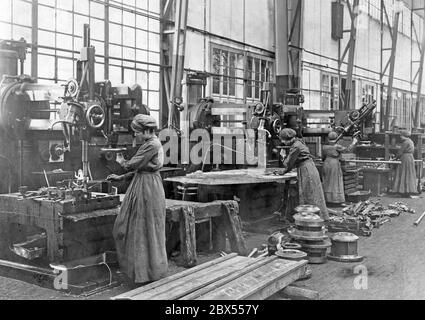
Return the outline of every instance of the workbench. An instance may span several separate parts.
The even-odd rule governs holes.
[[[296,172],[291,172],[282,176],[271,174],[275,169],[244,169],[242,170],[234,170],[204,173],[203,172],[195,173],[185,176],[168,178],[163,181],[174,183],[176,189],[178,185],[188,185],[197,187],[197,202],[210,202],[216,200],[231,200],[238,199],[240,206],[239,214],[243,219],[254,220],[272,214],[282,208],[282,199],[285,199],[285,204],[289,203],[289,189],[297,190],[296,186],[297,176]],[[296,206],[296,200],[292,206]]]
[[[395,173],[395,169],[380,169],[370,168],[364,167],[362,172],[366,173],[364,180],[364,189],[366,190],[371,189],[373,196],[379,196],[385,189],[392,188],[393,177]],[[401,161],[396,161],[390,160],[386,161],[382,160],[349,160],[345,161],[349,163],[362,164],[367,164],[392,165],[396,166],[401,164]],[[421,179],[422,181],[423,164],[424,164],[423,160],[414,160],[415,164],[418,184],[418,193],[422,193]],[[368,178],[366,176],[369,174]]]
[[[45,233],[45,245],[41,246],[46,264],[53,263],[63,263],[99,254],[108,251],[115,251],[115,244],[112,233],[116,217],[119,213],[119,197],[114,208],[79,212],[71,214],[63,214],[63,207],[52,201],[37,201],[33,199],[24,199],[18,193],[0,195],[0,248],[1,258],[8,258],[12,239],[16,239],[16,233],[21,231],[24,225],[39,228],[39,233]],[[239,209],[236,201],[218,201],[210,203],[200,203],[166,199],[166,221],[180,224],[180,243],[183,266],[191,266],[196,264],[196,246],[195,223],[210,222],[212,233],[212,240],[213,248],[217,251],[224,251],[226,247],[226,239],[228,237],[232,251],[242,254],[246,253],[245,243],[242,236],[241,224],[238,215]],[[23,261],[20,257],[16,256],[18,262]],[[15,226],[14,230],[10,226]]]

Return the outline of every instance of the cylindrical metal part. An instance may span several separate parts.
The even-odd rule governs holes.
[[[331,237],[332,243],[331,252],[329,256],[329,259],[342,262],[358,262],[363,260],[363,257],[358,255],[358,243],[359,237],[351,233],[340,232],[335,234]]]

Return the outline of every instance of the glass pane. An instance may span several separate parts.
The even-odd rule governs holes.
[[[122,58],[122,47],[120,46],[114,45],[110,45],[109,48],[109,53],[111,57],[118,58]]]
[[[105,6],[101,4],[91,1],[90,4],[90,16],[93,17],[104,19],[105,11]]]
[[[69,10],[72,11],[73,5],[73,0],[57,0],[57,7],[63,9]]]
[[[148,33],[145,31],[140,30],[136,30],[136,47],[139,49],[143,49],[147,50],[148,46]]]
[[[98,55],[102,55],[103,57],[104,53],[104,42],[94,41],[94,39],[91,43],[95,48],[95,54]],[[96,60],[98,59],[97,57]]]
[[[54,57],[50,56],[43,55],[39,55],[38,58],[38,73],[39,77],[53,79],[54,77],[55,61]]]
[[[156,92],[149,91],[149,102],[148,107],[152,109],[156,109],[159,110],[159,94],[160,93]]]
[[[128,69],[124,69],[124,82],[125,84],[130,85],[134,84],[136,81],[136,75],[135,70]]]
[[[95,19],[91,19],[90,21],[91,31],[91,35],[92,39],[94,39],[102,41],[104,40],[104,34],[105,24],[103,20]]]
[[[1,0],[2,5],[2,9],[0,11],[0,20],[7,22],[11,22],[12,12],[11,0]]]
[[[22,38],[23,38],[29,43],[31,43],[32,39],[32,32],[31,28],[16,26],[18,25],[14,25],[13,28],[13,39],[18,40],[19,40]]]
[[[147,10],[148,8],[148,0],[136,0],[136,7],[139,9]]]
[[[119,10],[115,8],[111,7],[110,6],[109,13],[110,21],[113,22],[115,22],[121,24],[122,20],[122,10]]]
[[[148,56],[148,55],[147,51],[141,50],[136,50],[136,60],[140,62],[147,62]]]
[[[13,17],[14,23],[19,24],[26,26],[31,26],[32,8],[32,7],[31,3],[24,2],[19,0],[14,0],[13,3]],[[3,10],[3,8],[0,9]]]
[[[118,44],[122,44],[122,27],[118,25],[114,24],[110,24],[109,27],[109,37],[110,43]]]
[[[55,29],[54,16],[55,18],[55,9],[43,6],[39,6],[38,9],[38,20],[39,28],[50,30],[54,31]],[[52,20],[53,18],[53,22],[52,24]]]
[[[84,24],[89,24],[89,17],[76,14],[74,16],[74,34],[83,37],[84,31]]]
[[[135,27],[136,21],[136,19],[135,14],[127,11],[123,11],[123,24],[133,27]]]
[[[4,39],[8,40],[12,38],[12,28],[10,24],[6,23],[4,23],[0,22],[0,39]]]
[[[151,19],[150,17],[149,22],[149,30],[154,32],[159,33],[160,31],[160,24],[159,20],[155,19]]]
[[[124,47],[123,50],[123,58],[126,59],[131,60],[135,60],[136,56],[135,58],[135,49],[129,48]]]
[[[58,79],[61,80],[66,80],[72,77],[74,77],[74,64],[72,60],[68,59],[64,59],[58,58]]]
[[[160,50],[160,39],[159,34],[149,33],[149,50],[152,51],[159,52]]]
[[[144,16],[140,15],[136,15],[136,27],[142,29],[147,30],[148,28],[148,18]]]
[[[89,14],[89,0],[78,0],[74,2],[74,10],[75,12],[87,15]]]
[[[128,27],[123,27],[123,43],[124,45],[134,47],[135,45],[135,29]]]
[[[57,31],[58,31],[63,33],[72,34],[73,30],[73,14],[65,11],[58,10],[57,13],[56,19],[57,23]]]
[[[155,90],[159,90],[159,74],[154,72],[150,72],[149,75],[149,89]]]
[[[56,34],[57,39],[56,37],[57,44],[56,44],[58,48],[62,48],[64,49],[71,50],[73,49],[72,36],[69,36],[60,34]]]
[[[148,79],[147,72],[140,71],[136,71],[136,83],[140,85],[143,88],[141,89],[146,89],[148,86]],[[144,98],[145,100],[145,95]]]
[[[149,10],[155,13],[159,14],[160,12],[160,1],[156,0],[149,0]]]
[[[121,67],[109,66],[109,73],[110,79],[112,84],[117,85],[122,83],[121,78]]]
[[[40,30],[38,32],[38,41],[40,45],[48,46],[51,47],[55,47],[55,35],[53,32],[49,32]]]

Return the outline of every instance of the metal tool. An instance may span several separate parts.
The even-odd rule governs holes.
[[[424,218],[425,216],[425,212],[423,212],[423,214],[414,222],[414,226],[418,226]]]

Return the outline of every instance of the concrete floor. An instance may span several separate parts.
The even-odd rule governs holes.
[[[345,300],[380,299],[425,299],[425,221],[418,227],[414,227],[413,223],[425,209],[425,198],[415,199],[382,198],[382,203],[387,204],[401,201],[409,205],[417,211],[416,215],[405,213],[378,229],[374,229],[371,237],[361,237],[359,244],[359,254],[365,256],[365,260],[361,263],[349,264],[330,261],[322,265],[311,265],[313,273],[312,278],[308,280],[297,282],[295,285],[318,291],[321,299],[328,300],[340,299]],[[128,287],[123,286],[112,289],[90,297],[77,297],[42,288],[19,281],[0,277],[0,299],[26,299],[37,300],[52,299],[56,300],[73,299],[87,299],[91,300],[108,299],[123,292],[129,291]],[[248,247],[253,248],[266,242],[267,234],[250,234],[246,236]],[[211,255],[199,257],[201,263],[216,257]],[[170,274],[180,271],[175,265],[171,263]]]

